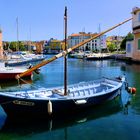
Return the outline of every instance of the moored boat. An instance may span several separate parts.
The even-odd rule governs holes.
[[[30,54],[27,53],[27,54],[23,52],[18,52],[14,54],[8,54],[10,55],[6,57],[8,58],[7,61],[5,63],[6,66],[15,66],[26,65],[24,64],[28,65],[26,64],[38,63],[44,60],[45,58],[46,60],[46,57],[42,55]]]
[[[28,68],[22,67],[6,67],[5,68],[4,63],[0,63],[1,68],[0,69],[0,80],[8,80],[6,79],[11,80],[12,79],[17,80],[15,78],[17,74],[20,74],[26,71]],[[31,77],[32,76],[32,72],[29,73],[24,76],[25,77]]]
[[[80,110],[86,107],[102,103],[113,99],[120,94],[120,91],[122,87],[124,81],[123,77],[121,80],[103,78],[102,79],[88,82],[82,82],[78,84],[70,85],[68,87],[67,95],[64,95],[64,89],[63,87],[53,88],[42,88],[35,90],[30,90],[24,91],[26,90],[14,91],[0,91],[0,103],[3,108],[8,115],[9,116],[15,116],[30,115],[46,115],[53,114],[64,113],[77,110]]]
[[[105,53],[93,53],[91,54],[86,56],[85,59],[88,60],[102,60],[111,58],[111,54]]]

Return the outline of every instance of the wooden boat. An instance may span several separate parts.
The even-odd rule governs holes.
[[[61,113],[63,113],[67,111],[74,111],[78,109],[80,109],[93,105],[102,103],[113,99],[120,94],[120,91],[122,87],[124,80],[124,79],[119,80],[115,79],[101,78],[103,79],[87,82],[82,82],[77,84],[71,85],[68,86],[68,90],[67,95],[64,95],[64,88],[62,87],[48,88],[42,88],[35,90],[30,90],[24,91],[26,90],[16,91],[0,91],[0,103],[3,108],[5,111],[9,116],[14,115],[24,115],[28,114],[33,115],[47,115],[52,113],[56,114]]]
[[[88,107],[96,104],[100,104],[109,100],[111,100],[118,96],[122,87],[123,83],[126,79],[124,77],[120,78],[120,80],[104,78],[99,80],[88,82],[84,82],[77,84],[67,86],[67,54],[73,50],[85,44],[95,38],[123,24],[132,19],[129,19],[103,32],[91,38],[84,41],[77,45],[72,47],[72,48],[67,49],[66,40],[67,42],[67,34],[66,36],[67,30],[66,26],[67,20],[67,8],[65,8],[65,13],[64,17],[65,21],[65,47],[64,51],[52,57],[47,60],[42,61],[42,63],[38,64],[25,72],[16,76],[17,79],[19,79],[28,73],[33,71],[63,56],[64,56],[64,87],[46,88],[39,88],[35,90],[31,90],[9,91],[0,91],[0,103],[3,108],[8,115],[9,116],[18,116],[18,115],[22,116],[26,115],[30,116],[45,115],[62,114],[66,112],[81,110],[86,107]]]

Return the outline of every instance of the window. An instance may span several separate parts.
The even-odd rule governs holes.
[[[138,39],[138,50],[140,50],[140,39]]]

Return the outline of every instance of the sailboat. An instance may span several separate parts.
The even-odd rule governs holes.
[[[67,49],[67,43],[66,45],[67,37],[67,9],[65,6],[65,12],[64,16],[65,24],[65,47],[64,51],[58,54],[47,60],[42,61],[42,63],[38,64],[25,72],[16,76],[17,79],[19,79],[26,74],[59,58],[63,56],[64,56],[64,66],[65,64],[64,71],[64,87],[44,88],[39,88],[35,90],[23,90],[23,89],[16,91],[0,91],[0,104],[8,116],[21,116],[21,117],[26,115],[29,116],[38,116],[43,115],[52,116],[56,114],[61,114],[68,112],[72,112],[76,111],[81,110],[84,108],[99,104],[101,104],[105,102],[113,99],[119,95],[120,95],[122,86],[125,81],[125,77],[123,76],[116,79],[117,78],[114,79],[104,78],[92,81],[85,82],[81,82],[77,84],[69,85],[67,87],[67,54],[76,48],[80,46],[85,44],[95,38],[119,26],[132,19],[132,18],[129,19],[93,37],[84,41],[77,45],[72,47],[72,48]]]
[[[1,58],[0,63],[0,81],[7,80],[12,80],[10,79],[14,80],[13,79],[15,80],[15,76],[18,74],[20,74],[26,71],[28,68],[24,68],[12,67],[6,67],[5,65],[5,61],[7,61],[7,57],[6,59],[5,56],[2,54],[6,54],[3,49],[2,42],[2,32],[0,29],[0,37],[1,35],[0,40],[1,38],[0,43],[0,60]],[[26,77],[30,77],[31,79],[32,73],[32,72],[29,73],[24,76]]]
[[[38,54],[38,55],[31,53],[30,54],[31,50],[27,51],[29,52],[20,51],[19,44],[20,43],[19,40],[19,29],[18,24],[19,26],[18,21],[18,16],[16,20],[17,24],[17,41],[16,52],[14,52],[7,54],[7,60],[5,64],[7,66],[13,66],[11,67],[16,66],[27,65],[41,62],[42,61],[46,58],[45,56]]]

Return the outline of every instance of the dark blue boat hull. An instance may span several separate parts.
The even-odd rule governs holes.
[[[9,96],[2,96],[1,94],[0,99],[0,101],[1,105],[8,116],[23,116],[27,115],[32,116],[32,115],[36,116],[45,115],[49,115],[48,112],[48,104],[49,100],[36,100],[25,98],[24,99],[8,97]],[[72,99],[67,99],[63,98],[60,100],[51,100],[52,104],[52,115],[55,114],[60,114],[67,113],[75,111],[78,111],[82,109],[93,105],[100,104],[101,104],[109,100],[111,100],[118,96],[120,94],[120,90],[122,89],[118,88],[120,89],[116,89],[116,90],[106,94],[94,97],[91,97],[87,99],[84,100],[88,101],[84,104],[76,104],[74,100]]]

